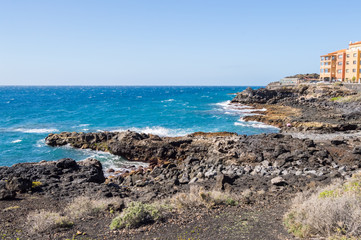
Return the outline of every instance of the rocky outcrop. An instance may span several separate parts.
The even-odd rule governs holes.
[[[46,143],[52,146],[57,146],[67,144],[77,148],[88,148],[95,149],[99,146],[113,154],[118,155],[128,160],[148,162],[159,164],[169,161],[177,162],[181,162],[187,159],[222,162],[226,165],[248,163],[258,163],[266,160],[272,163],[280,158],[280,154],[287,153],[291,154],[293,159],[297,159],[301,149],[305,155],[309,157],[318,152],[324,150],[320,146],[310,151],[309,147],[315,144],[310,140],[301,140],[279,134],[264,134],[253,136],[238,135],[233,133],[223,133],[215,134],[197,133],[182,137],[160,137],[148,134],[141,134],[128,131],[117,133],[72,133],[50,134],[46,139]],[[104,139],[102,136],[108,136]]]
[[[74,147],[82,148],[100,146],[110,152],[121,156],[129,160],[139,160],[153,163],[152,167],[145,169],[141,169],[116,176],[111,176],[105,181],[130,190],[129,196],[146,200],[168,196],[193,184],[199,184],[214,189],[230,191],[237,191],[251,187],[259,190],[284,189],[288,191],[297,191],[305,187],[310,181],[327,182],[336,176],[349,176],[360,167],[356,162],[359,157],[357,149],[352,153],[353,146],[339,145],[330,142],[321,144],[316,143],[309,139],[301,139],[293,138],[289,135],[277,134],[265,134],[249,136],[239,135],[232,133],[196,133],[181,137],[161,137],[127,131],[119,133],[72,133],[50,134],[45,141],[52,146],[68,144]],[[343,156],[347,156],[344,160]]]
[[[123,194],[116,187],[115,191],[111,186],[104,184],[105,179],[101,163],[94,159],[89,159],[77,162],[72,159],[66,158],[53,162],[48,162],[44,161],[39,163],[23,163],[17,164],[11,167],[0,167],[0,199],[6,200],[15,198],[16,193],[37,193],[42,195],[46,195],[57,198],[68,198],[77,196],[83,194],[95,194],[107,196],[119,195]]]
[[[250,105],[256,108],[267,108],[266,112],[257,112],[257,115],[247,116],[243,120],[250,121],[257,121],[276,126],[280,128],[284,132],[296,132],[303,131],[325,133],[361,130],[361,105],[360,101],[334,101],[338,99],[353,96],[357,93],[339,85],[300,85],[293,87],[282,87],[275,89],[262,88],[255,90],[248,88],[242,92],[238,93],[236,97],[232,100],[232,103]]]

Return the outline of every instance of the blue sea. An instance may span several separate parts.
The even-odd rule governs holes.
[[[236,132],[240,134],[253,134],[277,132],[279,129],[255,122],[243,122],[242,117],[249,114],[251,110],[246,106],[234,106],[229,104],[235,93],[243,90],[247,87],[120,87],[116,86],[98,87],[87,86],[51,87],[14,87],[0,87],[0,166],[10,166],[16,163],[25,162],[38,162],[42,160],[48,161],[68,157],[78,160],[94,157],[103,162],[106,167],[120,168],[130,162],[110,154],[89,150],[72,149],[68,146],[54,148],[46,145],[44,139],[50,133],[58,133],[64,131],[90,132],[107,131],[123,131],[128,129],[140,132],[156,134],[162,136],[180,136],[199,131],[209,132],[224,131]]]

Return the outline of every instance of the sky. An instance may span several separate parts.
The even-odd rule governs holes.
[[[231,85],[236,86],[247,85],[260,86],[292,74],[319,72],[319,56],[339,49],[347,48],[349,41],[361,41],[359,11],[361,7],[361,0],[304,0],[300,1],[280,0],[254,0],[250,1],[236,0],[122,0],[43,0],[22,1],[14,0],[0,0],[0,85]]]

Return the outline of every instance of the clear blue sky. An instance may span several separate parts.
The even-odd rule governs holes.
[[[125,1],[117,0],[55,0],[33,1],[0,0],[0,85],[262,85],[290,74],[319,72],[319,55],[347,47],[348,41],[361,41],[360,18],[361,1],[307,0],[300,1],[286,0],[255,0],[251,1],[233,0],[131,0]]]

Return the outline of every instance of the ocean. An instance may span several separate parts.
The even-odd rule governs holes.
[[[243,90],[247,87],[140,87],[112,86],[98,87],[88,86],[30,87],[10,86],[0,88],[0,166],[9,166],[22,162],[38,162],[43,160],[50,161],[68,157],[78,160],[94,157],[101,161],[105,167],[120,168],[129,165],[136,165],[142,163],[129,162],[117,156],[97,151],[74,149],[68,146],[54,148],[46,145],[44,139],[50,133],[58,133],[64,131],[90,132],[105,131],[118,131],[131,130],[163,136],[180,136],[199,131],[209,132],[226,131],[249,135],[253,134],[278,132],[277,128],[254,122],[243,122],[242,117],[250,113],[250,109],[245,106],[233,106],[229,104],[235,93]]]

